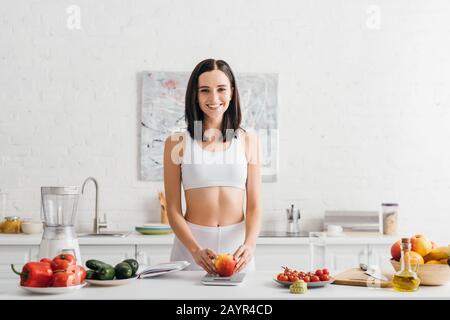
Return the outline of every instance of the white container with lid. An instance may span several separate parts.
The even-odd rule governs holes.
[[[397,233],[398,217],[398,204],[396,203],[382,203],[382,208],[383,230],[383,234],[386,235],[396,235]]]

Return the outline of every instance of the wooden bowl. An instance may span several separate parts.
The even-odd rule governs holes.
[[[419,264],[417,273],[421,281],[420,285],[436,286],[443,285],[450,281],[450,266],[447,264]],[[391,259],[391,263],[395,270],[395,271],[399,271],[401,267],[401,262]],[[412,267],[414,271],[415,266],[413,263]]]

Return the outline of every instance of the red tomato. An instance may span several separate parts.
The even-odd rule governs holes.
[[[329,270],[325,268],[323,270],[322,268],[322,273],[325,274],[329,274]]]
[[[320,279],[320,281],[328,281],[330,280],[330,276],[328,274],[324,274],[319,277]]]
[[[319,276],[323,275],[323,273],[321,269],[317,269],[315,272],[315,275],[321,277]]]
[[[77,285],[76,277],[76,273],[63,271],[58,271],[53,273],[53,277],[52,286],[55,287],[65,287]]]
[[[299,276],[298,272],[294,271],[294,273],[293,271],[291,275],[297,277]]]
[[[319,282],[320,280],[318,276],[312,276],[311,278],[311,282]]]
[[[53,271],[58,270],[63,270],[67,269],[70,265],[75,265],[76,261],[74,256],[70,254],[60,254],[53,259],[51,263],[51,267]]]
[[[283,275],[279,276],[278,280],[281,281],[288,281],[288,277],[286,275],[282,274]]]
[[[75,274],[75,284],[78,285],[84,283],[84,281],[86,277],[86,271],[82,266],[78,265],[71,265],[73,266],[69,266],[66,271],[70,273],[70,272]]]
[[[306,276],[302,279],[306,282],[310,282],[311,281],[309,276]]]

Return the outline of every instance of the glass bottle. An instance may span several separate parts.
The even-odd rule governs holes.
[[[21,220],[19,217],[15,216],[9,216],[4,218],[6,219],[5,220],[2,225],[2,229],[3,233],[20,233],[21,231]]]
[[[409,292],[416,291],[420,284],[420,280],[417,274],[417,270],[419,265],[419,261],[415,258],[411,258],[410,243],[409,238],[402,238],[401,244],[402,248],[401,257],[401,267],[399,271],[394,274],[392,281],[394,290],[404,292]],[[416,265],[414,269],[411,266],[411,260],[416,260]]]

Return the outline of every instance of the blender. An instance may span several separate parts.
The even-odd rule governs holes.
[[[63,253],[69,253],[75,256],[77,264],[82,264],[78,242],[76,235],[74,226],[78,200],[79,196],[79,187],[41,187],[41,213],[44,226],[44,230],[39,250],[39,258],[48,258],[52,259],[57,255]]]

